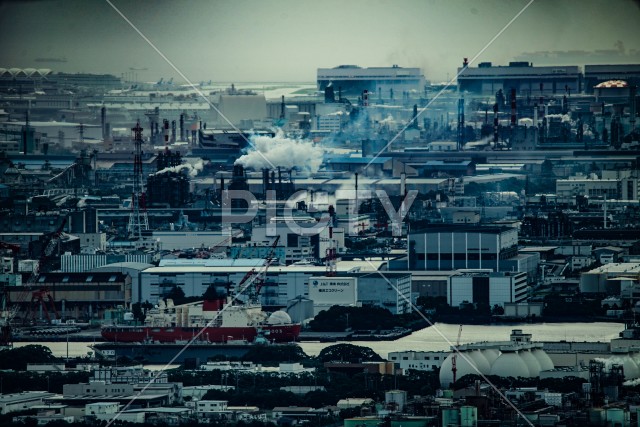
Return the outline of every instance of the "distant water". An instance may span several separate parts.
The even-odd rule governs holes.
[[[594,323],[552,323],[509,325],[464,325],[462,330],[461,339],[461,344],[485,341],[507,341],[512,329],[522,329],[524,333],[531,333],[533,341],[585,341],[594,342],[598,341],[607,342],[616,337],[624,329],[624,325],[620,323],[598,322]],[[352,343],[357,345],[370,347],[381,356],[386,358],[389,352],[409,350],[422,351],[439,351],[448,350],[451,344],[456,342],[459,325],[438,323],[433,326],[416,332],[395,341],[357,341]],[[30,344],[39,344],[48,346],[54,355],[60,357],[67,357],[67,342],[44,342],[36,343],[20,342],[13,345],[19,347]],[[87,356],[88,352],[92,352],[89,342],[70,342],[68,348],[68,356],[73,357]],[[300,342],[301,348],[309,355],[315,356],[324,348],[336,343]]]

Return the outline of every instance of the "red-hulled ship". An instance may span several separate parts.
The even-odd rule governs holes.
[[[144,325],[111,325],[102,327],[101,335],[105,340],[113,342],[150,342],[171,343],[186,342],[196,337],[196,341],[214,343],[246,342],[253,343],[259,335],[270,342],[294,342],[300,333],[300,324],[292,322],[288,314],[283,311],[277,311],[267,316],[259,303],[236,304],[223,298],[174,306],[172,300],[161,301],[157,307],[148,311]]]

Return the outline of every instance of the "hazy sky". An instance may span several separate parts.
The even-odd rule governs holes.
[[[438,81],[454,75],[464,56],[472,58],[529,2],[524,0],[339,0],[289,0],[183,1],[111,0],[142,33],[192,81],[315,81],[317,68],[349,64],[364,66],[420,66],[429,80]],[[139,81],[175,77],[175,83],[184,83],[177,73],[103,0],[0,1],[0,68],[50,68],[56,71],[105,72],[118,75],[136,68]],[[537,0],[476,60],[504,64],[527,52],[540,52],[529,60],[535,63],[548,52],[576,50],[591,52],[610,50],[599,55],[613,62],[640,62],[640,2],[631,0]],[[587,54],[582,62],[572,54],[557,58],[557,65],[598,63]],[[36,58],[66,58],[67,62],[36,62]]]

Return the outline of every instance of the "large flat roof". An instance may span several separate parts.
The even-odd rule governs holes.
[[[164,267],[155,267],[144,270],[143,274],[182,273],[246,273],[250,267],[227,266],[168,266]],[[380,260],[366,261],[362,261],[340,261],[336,263],[336,271],[343,273],[356,272],[357,269],[362,272],[371,272],[378,271],[382,265],[387,262]],[[275,265],[270,267],[269,273],[295,273],[322,274],[326,273],[326,267],[323,265],[292,265],[284,266]]]

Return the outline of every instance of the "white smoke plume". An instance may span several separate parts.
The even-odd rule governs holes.
[[[253,146],[249,151],[238,159],[236,163],[241,164],[246,168],[251,168],[258,170],[265,168],[282,167],[286,169],[296,168],[309,173],[313,173],[317,172],[321,165],[323,160],[323,150],[309,141],[287,138],[280,129],[274,137],[259,135],[255,135],[250,138]]]
[[[204,163],[201,159],[193,164],[189,163],[184,163],[180,165],[172,167],[168,167],[161,170],[152,175],[157,175],[169,172],[179,172],[183,170],[186,170],[190,178],[197,177],[198,173],[202,171],[204,166]]]

